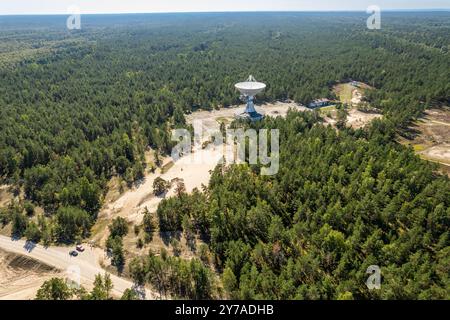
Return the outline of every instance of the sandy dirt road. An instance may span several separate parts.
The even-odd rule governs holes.
[[[14,240],[9,237],[0,236],[0,248],[6,251],[23,255],[45,263],[60,270],[65,274],[68,269],[67,278],[74,280],[77,279],[72,270],[80,270],[80,283],[88,287],[92,285],[97,274],[104,274],[105,270],[101,267],[98,261],[99,252],[103,250],[92,248],[86,248],[85,252],[81,253],[78,257],[71,257],[69,254],[69,248],[63,247],[51,247],[45,248],[40,245],[29,244],[24,240]],[[114,287],[111,294],[116,297],[120,297],[126,289],[133,287],[133,282],[129,280],[111,274],[111,279],[113,283]],[[155,299],[156,295],[147,288],[145,299]]]

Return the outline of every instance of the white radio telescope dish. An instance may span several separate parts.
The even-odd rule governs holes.
[[[238,114],[236,115],[240,118],[248,118],[252,120],[259,120],[263,118],[263,115],[257,112],[256,112],[253,101],[254,100],[254,96],[261,92],[266,88],[266,84],[256,81],[254,77],[251,74],[247,80],[247,81],[235,84],[235,88],[240,91],[243,96],[245,96],[247,103],[246,109]]]
[[[250,96],[254,96],[261,92],[266,88],[266,84],[259,82],[255,82],[245,81],[247,82],[242,82],[235,84],[236,89],[238,89],[243,95]]]

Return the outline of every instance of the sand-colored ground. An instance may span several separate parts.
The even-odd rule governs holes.
[[[382,118],[382,114],[371,112],[366,112],[360,111],[354,108],[348,110],[347,122],[347,126],[350,126],[355,129],[363,128],[376,118]],[[324,123],[335,127],[337,120],[337,109],[333,106],[331,107],[327,107],[319,109],[320,113],[324,120]]]
[[[59,270],[36,260],[20,255],[0,250],[0,300],[25,300],[34,299],[37,291],[43,282],[53,277],[61,276]]]
[[[349,83],[341,83],[334,86],[333,89],[334,92],[339,99],[341,103],[350,104],[352,97],[352,92],[355,88]]]
[[[185,184],[187,192],[191,192],[195,188],[201,189],[202,185],[208,185],[210,174],[210,170],[213,170],[221,158],[221,155],[218,149],[202,149],[201,147],[194,150],[194,154],[201,159],[201,162],[191,161],[191,157],[185,157],[177,161],[173,162],[171,158],[165,158],[164,164],[171,162],[173,163],[169,169],[163,174],[160,168],[153,173],[148,173],[139,185],[127,191],[116,200],[105,204],[99,216],[97,224],[97,229],[94,233],[94,240],[96,244],[102,246],[107,236],[106,230],[110,221],[116,217],[120,216],[125,218],[131,223],[136,225],[141,223],[144,213],[146,209],[151,212],[155,212],[159,204],[163,199],[174,195],[175,183],[165,195],[156,197],[153,193],[153,182],[158,176],[167,181],[182,180]]]
[[[351,109],[347,117],[347,125],[348,125],[355,129],[362,128],[375,119],[383,117],[382,116],[382,115],[377,113],[363,112],[356,109]]]
[[[448,163],[449,161],[450,163],[450,144],[441,144],[443,145],[434,146],[427,149],[426,154],[429,158]]]
[[[362,99],[362,93],[356,89],[352,91],[352,97],[351,101],[352,105],[357,105],[361,103]]]
[[[14,197],[12,193],[9,190],[10,187],[7,185],[0,185],[0,208],[6,206]]]
[[[443,107],[439,109],[431,109],[426,111],[424,117],[411,126],[411,133],[412,137],[410,139],[400,138],[400,142],[404,144],[413,146],[414,150],[424,159],[439,163],[446,166],[450,166],[450,107]]]
[[[240,105],[239,107],[235,107],[223,108],[218,110],[208,111],[198,111],[186,116],[187,121],[190,123],[194,122],[196,120],[202,120],[206,128],[212,129],[216,127],[218,122],[224,119],[231,120],[233,119],[236,112],[245,107]],[[264,104],[259,106],[255,106],[255,109],[259,112],[272,117],[281,116],[285,117],[290,107],[291,109],[299,111],[308,111],[311,110],[294,102],[277,102],[273,103]]]
[[[374,89],[366,84],[357,81],[356,85],[349,83],[341,83],[334,86],[333,90],[341,103],[348,106],[349,108],[347,119],[347,125],[355,129],[364,127],[375,119],[383,117],[380,113],[374,112],[365,112],[358,110],[362,103],[365,90]],[[337,113],[334,107],[326,107],[321,109],[321,113],[324,117],[326,123],[335,126]]]

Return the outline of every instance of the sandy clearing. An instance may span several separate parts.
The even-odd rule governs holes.
[[[363,112],[356,109],[352,109],[351,111],[350,109],[347,119],[347,124],[351,126],[352,128],[356,129],[364,127],[366,125],[375,119],[380,118],[383,116],[380,114]]]
[[[441,144],[443,145],[439,145],[433,146],[419,153],[424,155],[428,158],[441,162],[445,164],[450,164],[450,144]]]
[[[348,113],[346,125],[351,127],[355,129],[363,128],[376,118],[382,118],[382,114],[375,113],[363,112],[356,109],[351,109]],[[327,125],[335,126],[337,122],[336,118],[336,112],[330,112],[330,116],[323,116],[322,114],[324,124]]]
[[[352,83],[339,83],[333,87],[333,90],[336,95],[342,103],[348,104],[351,102],[352,96],[352,91],[355,87],[350,84]]]
[[[205,128],[214,128],[221,119],[222,118],[229,119],[229,120],[233,119],[236,112],[241,109],[245,107],[243,104],[239,106],[229,107],[211,111],[197,111],[190,114],[186,116],[187,122],[192,124],[194,120],[199,120],[203,121]],[[301,111],[310,111],[312,110],[293,102],[276,102],[274,103],[268,103],[260,105],[255,106],[255,109],[259,112],[272,117],[280,116],[285,117],[290,107],[294,110]]]
[[[336,125],[337,121],[338,120],[336,120],[331,117],[326,116],[322,118],[324,119],[323,121],[325,126],[326,125],[330,125],[334,127]]]
[[[182,179],[185,184],[187,192],[191,192],[195,188],[201,188],[202,184],[207,185],[209,181],[210,173],[209,171],[214,169],[221,157],[218,149],[214,150],[196,148],[194,151],[195,156],[205,160],[200,163],[191,163],[190,157],[182,157],[179,161],[175,161],[173,166],[163,175],[160,171],[148,174],[139,186],[125,192],[118,200],[106,205],[102,212],[100,218],[107,218],[111,219],[119,216],[126,217],[129,222],[140,223],[143,217],[143,213],[146,207],[151,212],[156,211],[158,204],[166,197],[172,196],[174,191],[173,188],[164,196],[157,196],[153,195],[153,183],[156,178],[160,177],[167,181],[171,181],[174,179]]]
[[[347,117],[347,125],[348,125],[355,129],[362,128],[364,127],[372,121],[377,118],[381,118],[383,115],[373,112],[365,112],[357,110],[358,106],[361,105],[364,95],[364,90],[369,89],[375,89],[368,85],[358,81],[356,86],[352,84],[352,82],[347,83],[341,83],[334,86],[333,89],[336,95],[338,96],[341,103],[346,104],[350,107],[349,113]],[[325,117],[325,123],[334,126],[337,122],[335,118],[336,114],[331,117]]]
[[[450,176],[450,109],[447,105],[440,108],[430,109],[425,111],[425,116],[414,123],[411,127],[411,138],[398,138],[399,142],[406,145],[411,145],[419,156],[424,159],[433,162],[441,164],[440,169],[441,172]]]

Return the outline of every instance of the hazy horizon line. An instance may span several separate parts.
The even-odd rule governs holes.
[[[239,10],[235,11],[231,10],[227,11],[171,11],[137,12],[109,12],[87,13],[79,13],[82,15],[120,15],[159,14],[195,14],[218,13],[343,13],[347,12],[352,13],[366,13],[366,10],[353,10],[347,9],[349,10]],[[450,12],[450,8],[413,8],[403,9],[386,9],[381,11],[388,12],[444,12]],[[49,12],[47,13],[0,13],[0,17],[3,16],[66,16],[72,13],[53,13]]]

